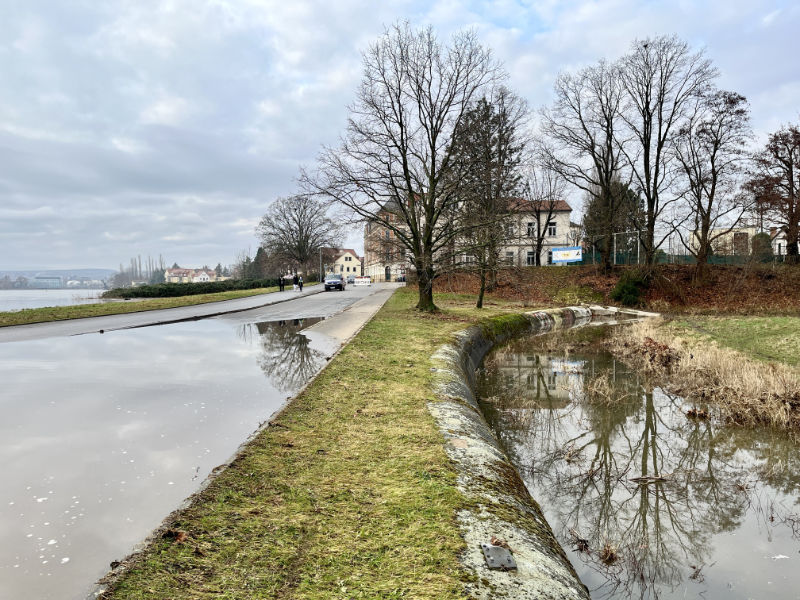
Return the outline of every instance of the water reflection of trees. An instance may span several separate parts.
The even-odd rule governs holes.
[[[301,388],[319,369],[325,360],[322,353],[312,348],[307,337],[300,333],[300,330],[317,322],[322,319],[295,319],[242,325],[238,330],[239,337],[247,341],[256,341],[261,347],[261,353],[257,360],[261,369],[275,387],[286,392],[294,392]]]
[[[507,352],[495,354],[486,364],[480,382],[485,411],[565,547],[574,546],[579,539],[588,541],[589,551],[576,554],[588,572],[583,575],[595,598],[616,597],[658,598],[665,589],[674,589],[689,576],[699,580],[712,552],[712,535],[738,528],[748,510],[760,512],[765,522],[781,521],[793,528],[795,507],[775,507],[774,500],[759,494],[751,483],[759,477],[795,498],[800,478],[797,450],[785,438],[776,438],[765,444],[754,443],[752,431],[719,427],[711,421],[693,421],[685,418],[682,399],[660,391],[646,389],[637,375],[608,357],[560,363],[549,357]],[[598,402],[586,392],[595,377],[608,377],[622,392],[616,402]],[[527,381],[553,382],[554,370],[560,385],[567,388],[569,402],[557,401],[551,386],[527,388]],[[615,545],[620,559],[611,565],[601,561],[599,550],[607,543]],[[746,460],[734,456],[741,448],[751,449]]]

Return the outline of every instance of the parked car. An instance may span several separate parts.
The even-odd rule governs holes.
[[[336,289],[344,291],[346,286],[346,283],[341,274],[331,274],[326,276],[324,281],[325,291],[328,291],[332,289]]]
[[[355,282],[355,276],[353,275],[349,275],[346,280],[347,284],[354,284]]]

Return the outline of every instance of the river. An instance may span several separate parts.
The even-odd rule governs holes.
[[[98,297],[105,291],[100,289],[13,289],[11,290],[0,290],[0,312],[16,311],[24,309],[104,302]]]
[[[489,420],[594,599],[656,598],[661,599],[695,598],[709,600],[763,598],[800,599],[800,451],[795,441],[779,431],[733,427],[715,420],[713,407],[696,405],[650,384],[639,374],[605,353],[570,354],[545,352],[534,337],[503,345],[488,356],[479,375],[481,405]],[[711,418],[691,418],[691,409],[708,410]]]

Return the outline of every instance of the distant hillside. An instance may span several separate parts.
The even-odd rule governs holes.
[[[29,279],[37,276],[48,277],[77,278],[84,277],[101,280],[109,278],[117,272],[112,269],[90,268],[75,268],[73,269],[53,269],[31,270],[0,270],[0,278],[7,276],[12,279],[19,277],[25,277]]]

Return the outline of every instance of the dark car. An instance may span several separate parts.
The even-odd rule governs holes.
[[[326,276],[324,281],[325,291],[328,291],[332,289],[337,289],[343,291],[345,290],[346,284],[341,274],[332,274],[327,276]]]
[[[355,276],[353,275],[349,275],[348,277],[347,275],[346,283],[349,284],[354,284],[355,282]]]

